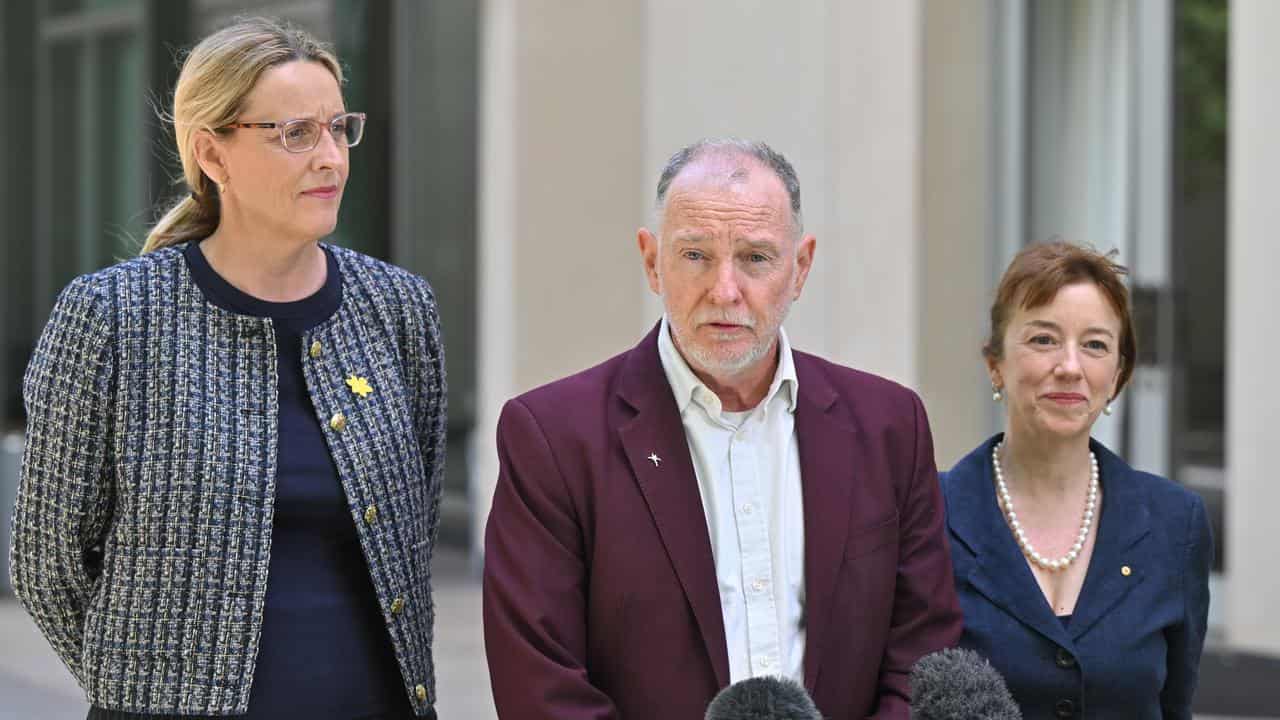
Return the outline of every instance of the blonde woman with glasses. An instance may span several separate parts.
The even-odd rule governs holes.
[[[436,303],[428,283],[402,269],[320,241],[336,227],[351,152],[364,133],[365,116],[345,107],[341,66],[333,53],[300,30],[268,20],[247,18],[204,39],[187,55],[174,93],[171,121],[189,192],[150,232],[142,256],[75,280],[61,294],[28,367],[23,387],[29,427],[14,527],[12,573],[18,596],[88,696],[91,718],[200,717],[380,719],[435,716],[430,568],[437,531],[445,436],[445,368]]]

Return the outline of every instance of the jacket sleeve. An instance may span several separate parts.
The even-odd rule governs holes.
[[[1181,622],[1166,629],[1167,657],[1167,675],[1161,698],[1163,717],[1172,719],[1190,720],[1192,699],[1198,682],[1198,669],[1206,634],[1209,597],[1208,585],[1213,555],[1213,538],[1203,500],[1196,495],[1192,503],[1186,535],[1185,558],[1183,569],[1184,615]]]
[[[439,531],[440,511],[446,454],[448,400],[445,355],[440,318],[434,293],[425,281],[418,279],[417,318],[421,324],[417,329],[417,344],[413,349],[411,359],[417,370],[413,391],[414,424],[429,494],[429,516],[430,542],[433,548]]]
[[[909,674],[914,663],[923,655],[956,645],[962,632],[962,617],[955,590],[948,540],[945,533],[944,510],[928,419],[920,399],[913,393],[911,397],[914,417],[914,453],[912,471],[900,509],[900,537],[898,570],[893,613],[879,679],[879,703],[873,717],[879,720],[897,719],[906,720],[910,717]]]
[[[15,593],[66,666],[83,686],[81,649],[87,609],[95,583],[86,561],[86,552],[100,541],[110,520],[113,492],[110,445],[115,365],[110,342],[111,330],[89,279],[81,277],[62,292],[27,367],[23,391],[28,420],[13,527],[11,570]]]
[[[506,403],[498,423],[499,478],[486,530],[483,594],[484,635],[496,709],[501,720],[616,720],[618,715],[611,699],[591,683],[587,667],[587,570],[582,529],[552,449],[532,411],[517,399]]]

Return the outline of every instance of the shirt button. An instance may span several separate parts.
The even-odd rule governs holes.
[[[315,340],[310,346],[309,351],[310,357],[314,359],[319,358],[322,353],[322,346],[319,340]]]
[[[329,424],[332,430],[340,432],[345,429],[347,422],[344,413],[338,412],[332,416]]]
[[[753,514],[754,510],[754,505],[750,503],[747,503],[742,506],[741,510],[743,514],[749,516]]]
[[[378,512],[376,505],[371,504],[366,509],[363,517],[366,524],[373,524],[377,518]]]
[[[1076,666],[1076,660],[1069,651],[1063,648],[1058,648],[1056,655],[1056,663],[1060,668],[1069,669]]]
[[[1075,712],[1074,703],[1069,699],[1062,699],[1057,702],[1055,706],[1055,713],[1058,718],[1070,718],[1074,716]]]
[[[425,702],[427,699],[427,692],[425,688],[422,684],[417,684],[414,689],[415,695],[420,702]]]
[[[759,577],[758,579],[754,580],[752,584],[752,588],[757,592],[762,592],[766,589],[768,585],[768,581]]]
[[[390,610],[393,615],[398,615],[403,612],[405,601],[400,597],[396,597],[391,603]]]
[[[770,657],[766,656],[759,659],[759,665],[763,668],[767,668],[771,666],[772,662]]]

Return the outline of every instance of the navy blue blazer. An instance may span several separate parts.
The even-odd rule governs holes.
[[[1004,677],[1027,718],[1189,718],[1207,622],[1209,572],[1213,553],[1211,531],[1201,497],[1161,477],[1137,471],[1096,441],[1089,442],[1099,462],[1102,493],[1099,526],[1086,578],[1071,619],[1065,626],[1054,614],[1006,524],[996,501],[990,460],[992,448],[1003,436],[995,435],[941,476],[955,579],[965,625],[960,645],[982,653]]]

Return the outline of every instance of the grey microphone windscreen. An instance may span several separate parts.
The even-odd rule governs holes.
[[[737,682],[723,689],[709,705],[704,720],[823,720],[812,700],[801,685],[790,679],[766,676],[753,678]]]
[[[978,653],[965,649],[946,649],[922,657],[913,667],[910,675],[912,720],[1022,720],[1022,713],[1009,691],[1003,677]]]

